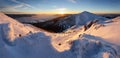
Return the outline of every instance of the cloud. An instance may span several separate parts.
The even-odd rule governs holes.
[[[0,11],[5,12],[19,12],[23,10],[33,9],[37,9],[29,4],[15,0],[9,0],[15,3],[17,4],[13,6],[8,6],[0,7]]]
[[[9,12],[18,11],[14,8],[12,8],[9,6],[5,7],[0,7],[0,12]]]
[[[28,9],[30,8],[26,7],[22,4],[17,4],[19,5],[10,6],[0,7],[0,11],[3,12],[19,12],[23,9],[26,10],[24,9]]]
[[[36,8],[34,7],[29,4],[22,2],[15,0],[10,0],[13,2],[21,5],[25,7],[34,8],[32,9]]]
[[[73,3],[77,3],[77,1],[75,0],[67,0]]]

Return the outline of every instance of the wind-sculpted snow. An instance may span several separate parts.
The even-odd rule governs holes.
[[[12,24],[7,23],[5,24],[0,24],[0,33],[1,31],[0,35],[3,36],[1,38],[9,45],[11,45],[11,42],[15,40],[14,32]]]
[[[76,55],[76,58],[120,58],[120,46],[115,45],[104,41],[104,40],[101,39],[103,38],[93,36],[91,35],[82,35],[82,37],[77,40],[74,41],[70,51],[75,55]]]
[[[70,57],[74,58],[74,57],[70,51],[61,52],[61,53],[55,50],[54,47],[52,47],[50,39],[50,37],[45,35],[46,34],[42,33],[38,32],[40,33],[35,33],[30,35],[19,38],[18,38],[13,42],[11,42],[15,44],[11,46],[10,46],[5,43],[0,38],[1,43],[0,41],[0,58],[70,58]]]

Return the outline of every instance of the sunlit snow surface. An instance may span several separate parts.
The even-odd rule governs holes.
[[[51,33],[37,28],[30,25],[25,25],[9,17],[8,17],[2,13],[0,13],[0,58],[120,58],[120,45],[119,39],[120,21],[120,17],[118,17],[114,19],[107,21],[100,23],[102,22],[96,23],[94,23],[91,27],[86,30],[84,26],[75,28],[71,28],[66,31],[67,32],[61,33]]]

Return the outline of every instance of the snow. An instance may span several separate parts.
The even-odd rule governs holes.
[[[120,47],[117,46],[107,42],[98,37],[90,35],[84,34],[83,33],[82,38],[81,36],[78,40],[74,41],[72,46],[71,51],[79,58],[119,58],[120,56],[120,49],[119,51]]]
[[[84,22],[92,25],[88,27],[90,28],[85,29],[85,26],[77,26],[77,28],[74,28],[74,26],[68,29],[66,32],[62,33],[54,33],[48,32],[44,30],[40,29],[30,25],[25,25],[7,16],[2,13],[0,13],[0,58],[120,58],[120,53],[119,36],[120,32],[119,34],[120,17],[114,18],[116,19],[109,20],[102,22],[101,21],[92,23],[92,24],[87,22],[89,22],[92,21],[88,19],[93,16],[93,17],[97,18],[96,17],[95,13],[94,15],[88,13],[88,12],[84,12],[75,16],[79,17],[78,15],[80,15],[80,17],[85,17],[83,18],[81,18],[86,20],[82,22]],[[87,17],[85,13],[89,14]],[[95,20],[92,17],[93,21]],[[77,21],[77,25],[78,24],[79,22]],[[79,19],[75,19],[77,20]],[[69,22],[70,24],[70,21]],[[85,16],[84,15],[85,14]]]
[[[83,12],[79,14],[74,15],[75,17],[76,23],[76,27],[82,25],[84,25],[89,22],[95,20],[99,20],[99,21],[103,20],[101,21],[105,20],[109,20],[107,18],[100,16],[94,14],[86,11]]]
[[[15,37],[19,37],[19,35],[24,36],[30,32],[30,31],[34,33],[36,31],[30,27],[20,23],[17,21],[7,16],[2,13],[0,13],[0,24],[6,24],[7,22],[8,26],[8,27],[3,27],[5,28],[9,28],[9,27],[12,28],[13,28]]]
[[[5,41],[10,42],[14,41],[15,37],[14,35],[14,31],[11,24],[7,23],[9,24],[2,24],[1,29],[1,35],[4,37],[2,37]]]
[[[100,24],[93,25],[93,26],[89,28],[90,29],[86,31],[86,33],[92,35],[104,38],[106,41],[111,42],[115,44],[116,44],[120,45],[119,42],[120,44],[120,38],[119,40],[120,37],[119,36],[120,32],[119,34],[120,30],[120,17],[117,17],[117,18],[110,20],[113,21],[112,23]]]

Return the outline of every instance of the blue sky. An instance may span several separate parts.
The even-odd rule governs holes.
[[[0,0],[0,10],[1,12],[10,13],[38,13],[36,14],[40,13],[38,14],[47,13],[45,14],[50,13],[54,14],[61,13],[77,13],[85,11],[87,11],[95,13],[120,13],[120,0]]]

